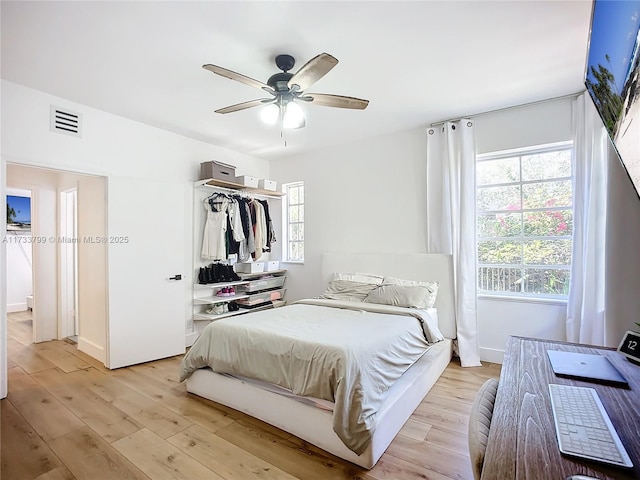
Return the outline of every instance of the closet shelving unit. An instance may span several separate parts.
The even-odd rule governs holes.
[[[213,321],[228,317],[250,313],[256,311],[279,307],[285,304],[284,300],[276,300],[267,305],[251,308],[241,308],[236,311],[217,314],[209,314],[205,312],[211,306],[248,298],[254,295],[262,295],[265,290],[241,292],[239,287],[250,284],[265,277],[286,277],[286,270],[281,270],[250,273],[238,273],[240,281],[206,284],[194,284],[192,305],[193,309],[191,320],[187,322],[186,339],[186,345],[190,346],[195,340],[206,325]],[[231,194],[240,192],[261,197],[280,200],[286,193],[250,187],[242,184],[216,179],[206,179],[194,182],[194,211],[199,212],[202,207],[200,201],[211,193],[204,193],[215,190]],[[194,264],[196,275],[199,267],[209,263],[199,258],[199,253],[203,224],[202,220],[196,220],[194,227]],[[224,287],[233,286],[236,291],[235,296],[216,296],[217,292]],[[285,290],[281,286],[283,298]],[[278,289],[274,288],[265,291]]]

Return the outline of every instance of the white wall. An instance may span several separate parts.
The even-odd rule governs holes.
[[[104,176],[108,179],[112,176],[144,182],[148,179],[183,183],[185,187],[185,205],[191,206],[191,185],[198,178],[200,162],[214,159],[235,165],[239,174],[249,174],[262,178],[269,178],[269,162],[178,135],[55,97],[2,79],[1,90],[2,115],[1,128],[2,139],[1,150],[3,161],[19,164]],[[191,314],[190,303],[193,282],[192,267],[191,237],[193,214],[191,208],[186,208],[183,218],[167,219],[167,223],[157,225],[156,235],[161,236],[167,225],[184,230],[187,239],[185,251],[174,252],[181,260],[185,277],[182,286],[184,290],[184,317],[176,320],[184,325]],[[83,113],[83,138],[77,138],[48,131],[50,104]],[[117,265],[107,264],[108,276],[127,276],[131,264],[135,266],[136,254],[144,245],[127,249],[132,260],[129,266],[120,260]],[[141,203],[134,190],[126,189],[122,191],[109,191],[108,205],[114,196],[121,200],[127,196],[132,206]],[[120,322],[125,325],[136,320],[127,318],[109,318],[109,322]],[[132,216],[141,215],[140,209],[132,208],[119,214]],[[111,295],[107,298],[109,303],[119,301]],[[112,232],[121,236],[127,232]],[[141,292],[145,285],[140,285]]]
[[[606,275],[607,279],[605,296],[606,316],[605,345],[617,347],[624,333],[628,330],[640,331],[640,327],[634,323],[640,322],[640,256],[638,249],[640,234],[640,199],[620,162],[614,149],[610,147],[609,151],[608,180],[610,185],[607,209],[608,218],[607,233],[607,256]]]
[[[7,263],[7,312],[15,312],[27,310],[27,296],[32,295],[32,254],[31,233],[24,235],[18,235],[16,231],[16,234],[7,234],[5,243]],[[12,195],[24,197],[31,197],[31,191],[19,189],[7,189],[7,195]]]
[[[305,182],[305,265],[288,264],[287,297],[289,301],[322,293],[320,256],[325,251],[386,253],[426,253],[426,190],[426,133],[424,127],[362,142],[345,145],[305,155],[273,161],[271,166],[272,178],[281,184],[301,180]],[[476,116],[477,147],[479,153],[567,140],[571,140],[571,99],[565,99]],[[479,299],[478,303],[481,355],[484,360],[501,361],[507,335],[521,335],[563,340],[565,307],[561,304],[547,304]]]

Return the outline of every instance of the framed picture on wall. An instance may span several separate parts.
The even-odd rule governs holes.
[[[8,195],[6,197],[7,206],[6,204],[7,215],[6,219],[7,233],[18,234],[27,234],[31,232],[31,197]]]

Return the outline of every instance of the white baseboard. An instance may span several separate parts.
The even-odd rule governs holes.
[[[186,334],[185,343],[185,347],[191,347],[200,334],[200,332],[191,332],[193,333],[188,333]]]
[[[17,312],[26,311],[28,308],[26,301],[25,303],[7,304],[7,313]]]
[[[479,352],[481,361],[484,361],[493,363],[502,364],[503,363],[504,355],[505,354],[504,350],[494,349],[484,347],[480,347]]]
[[[106,364],[106,358],[104,348],[78,335],[78,349],[83,352],[96,359]]]

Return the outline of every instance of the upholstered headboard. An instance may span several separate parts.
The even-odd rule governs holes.
[[[456,333],[452,263],[451,255],[445,254],[392,254],[322,253],[322,271],[323,285],[326,286],[335,272],[354,273],[366,273],[412,280],[429,281],[436,281],[440,284],[435,306],[438,310],[439,325],[442,332],[447,338],[456,338]]]

